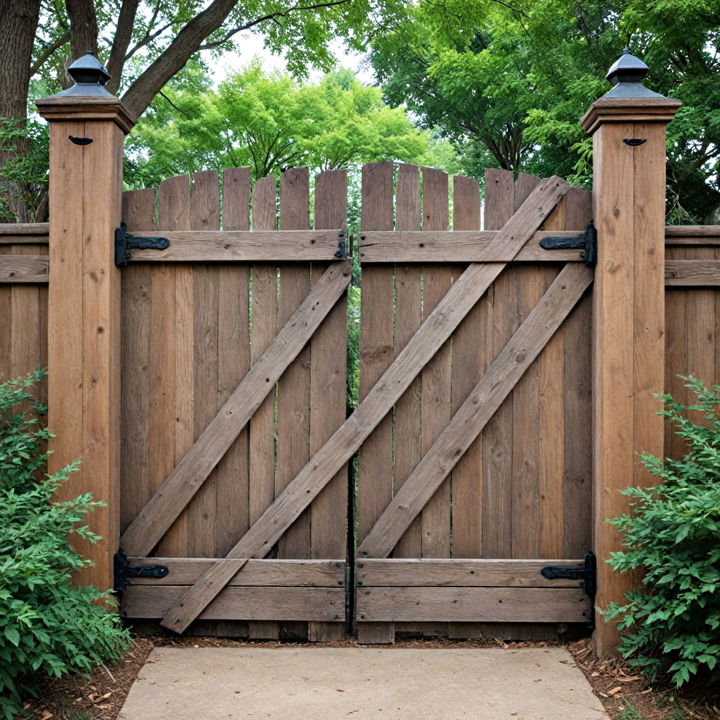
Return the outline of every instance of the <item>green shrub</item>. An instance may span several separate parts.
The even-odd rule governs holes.
[[[71,572],[91,563],[72,550],[67,535],[73,534],[94,542],[99,538],[85,526],[79,526],[87,512],[100,504],[87,493],[67,502],[53,502],[54,493],[76,467],[76,463],[49,477],[43,472],[48,454],[43,448],[49,434],[37,418],[44,413],[44,407],[33,401],[29,390],[43,375],[40,371],[26,378],[0,382],[0,717],[11,718],[21,709],[21,695],[32,694],[33,678],[39,675],[61,676],[68,673],[88,674],[99,661],[115,659],[126,647],[129,637],[115,615],[102,606],[110,600],[108,594],[91,587],[71,586]]]
[[[678,687],[694,676],[703,676],[716,683],[720,674],[720,386],[707,387],[694,377],[684,377],[686,385],[698,398],[694,404],[683,406],[668,395],[657,395],[664,403],[662,414],[671,419],[674,431],[687,442],[687,454],[681,459],[664,461],[649,455],[642,456],[643,465],[662,482],[653,488],[630,487],[622,492],[630,498],[631,513],[609,521],[624,533],[624,551],[613,553],[610,563],[614,570],[622,572],[638,569],[644,572],[643,591],[626,593],[627,605],[611,604],[607,609],[606,620],[620,618],[618,627],[623,630],[621,652],[631,663],[643,667],[651,678],[667,672]],[[687,415],[694,410],[705,418],[706,424],[698,424]]]

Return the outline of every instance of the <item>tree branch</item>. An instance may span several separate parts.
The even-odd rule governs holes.
[[[132,37],[132,33],[140,0],[123,0],[119,14],[107,67],[110,77],[107,86],[108,91],[114,94],[119,88],[126,58],[125,57]]]
[[[53,42],[46,46],[46,47],[38,57],[35,63],[31,66],[30,71],[31,76],[37,73],[45,62],[51,57],[56,50],[69,41],[70,37],[70,30],[68,29]]]

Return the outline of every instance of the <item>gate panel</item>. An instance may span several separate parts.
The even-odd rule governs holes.
[[[123,271],[123,532],[132,523],[201,434],[307,296],[330,262],[153,262],[131,262]],[[271,504],[310,456],[311,444],[322,444],[345,419],[345,302],[340,302],[325,320],[264,401],[149,556],[130,559],[131,565],[167,562],[168,578],[132,581],[123,596],[122,610],[128,617],[160,619],[217,558],[224,557]],[[345,628],[344,572],[346,548],[346,472],[339,472],[323,497],[304,514],[263,562],[278,563],[274,558],[297,558],[292,575],[238,571],[238,577],[199,619],[236,622],[221,631],[276,639],[281,629],[296,636],[308,634],[307,621],[313,621],[311,636],[336,638]],[[164,181],[158,195],[158,222],[154,222],[154,190],[126,193],[123,207],[130,230],[219,230],[220,205],[217,173],[197,173]],[[223,179],[223,231],[248,230],[250,193],[248,169],[226,170]],[[309,231],[308,169],[285,172],[280,212],[282,228]],[[318,226],[342,230],[345,219],[345,173],[319,181]],[[253,212],[257,230],[276,230],[276,181],[274,176],[256,183]],[[316,562],[333,568],[318,581]],[[180,569],[195,561],[193,577]],[[254,590],[247,578],[262,578]],[[277,238],[288,248],[288,235]]]

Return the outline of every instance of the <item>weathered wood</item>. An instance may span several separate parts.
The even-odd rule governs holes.
[[[339,229],[332,230],[284,229],[270,233],[254,231],[249,232],[232,230],[212,231],[168,231],[159,227],[154,233],[171,241],[166,250],[132,250],[130,262],[291,262],[331,261],[337,260]],[[137,235],[150,235],[148,231],[137,231]]]
[[[681,102],[660,97],[622,99],[602,98],[594,103],[582,121],[585,129],[593,135],[594,178],[593,189],[594,220],[600,238],[593,298],[593,414],[594,550],[598,557],[598,581],[597,608],[604,608],[610,601],[623,602],[625,592],[636,586],[640,579],[612,571],[606,561],[622,544],[621,532],[606,521],[627,511],[627,500],[617,491],[629,485],[647,485],[652,478],[639,462],[638,453],[663,454],[663,420],[656,413],[658,406],[651,393],[664,385],[664,288],[665,178],[665,124],[670,121]],[[594,637],[596,651],[601,657],[615,652],[619,639],[616,624],[597,619]],[[622,141],[628,138],[640,138],[646,141],[635,149]]]
[[[377,267],[363,274],[362,282],[360,332],[359,398],[362,402],[393,360],[393,306],[387,299],[392,297],[394,281],[392,267]],[[370,529],[392,494],[393,448],[392,417],[386,417],[377,424],[360,451],[358,461],[357,494],[357,518],[358,534],[361,539]],[[393,166],[391,162],[364,164],[362,171],[361,202],[361,233],[370,230],[391,230],[393,226]],[[391,642],[394,636],[392,628],[372,628],[366,638],[366,630],[359,630],[358,640],[362,644],[369,642]]]
[[[591,614],[590,599],[582,589],[568,588],[515,588],[439,587],[373,587],[361,591],[358,596],[358,629],[364,621],[385,622],[409,621],[420,622],[450,621],[455,622],[587,622]]]
[[[22,255],[14,254],[0,256],[0,283],[48,283],[48,278],[49,259],[48,255]]]
[[[693,238],[702,238],[720,240],[720,225],[673,225],[669,226],[665,226],[665,236],[667,244],[685,244],[683,240]]]
[[[265,512],[274,499],[275,475],[275,423],[276,385],[269,396],[264,400],[250,421],[249,432],[249,520],[251,525]],[[268,264],[257,264],[252,267],[252,338],[250,344],[251,362],[255,362],[269,347],[277,331],[277,266]],[[273,175],[259,179],[254,185],[252,204],[252,223],[254,231],[259,232],[266,230],[275,231],[277,226],[277,178]],[[266,621],[249,622],[249,638],[254,639],[279,639],[279,627],[277,623]]]
[[[316,452],[346,419],[346,376],[347,300],[342,297],[313,336],[310,347],[311,358],[310,397],[310,454]],[[312,558],[345,557],[347,550],[347,514],[338,510],[348,506],[348,469],[345,465],[313,502],[310,509],[311,522],[310,553]],[[321,172],[315,179],[314,214],[314,229],[345,227],[347,208],[347,173],[344,169]],[[343,639],[345,630],[342,624],[309,622],[308,627],[308,641],[325,642]],[[312,281],[316,283],[324,269],[323,264],[313,264]]]
[[[495,259],[487,253],[487,249],[494,240],[499,230],[463,230],[426,232],[420,231],[397,230],[392,232],[367,231],[360,234],[359,256],[362,264],[387,263],[457,263],[486,261],[507,262],[506,255],[500,251]],[[542,239],[550,236],[575,237],[584,232],[584,228],[580,230],[541,230],[534,233],[514,258],[513,262],[550,262],[557,263],[582,261],[582,249],[545,250],[539,244]]]
[[[401,587],[426,586],[489,587],[582,587],[582,580],[563,579],[547,580],[540,573],[545,566],[577,567],[583,565],[583,560],[572,560],[458,559],[377,559],[367,558],[357,561],[356,579],[361,587],[376,586],[397,586]]]
[[[300,586],[337,588],[344,585],[345,563],[344,559],[305,560],[290,560],[269,559],[265,560],[251,560],[232,577],[228,585],[233,586]],[[132,585],[193,585],[213,563],[217,562],[217,558],[177,558],[146,557],[142,558],[129,558],[129,565],[134,566],[161,564],[169,568],[169,574],[163,578],[135,578],[131,580]]]
[[[705,287],[720,286],[720,260],[713,259],[705,260],[665,260],[665,286]]]
[[[223,589],[209,607],[198,616],[200,620],[301,621],[335,622],[344,624],[344,614],[345,596],[343,588],[307,587],[245,587],[234,586]],[[170,586],[132,585],[126,591],[123,606],[123,616],[130,618],[161,618],[178,602],[186,590],[185,586]]]
[[[9,236],[22,236],[26,235],[39,236],[49,236],[49,223],[0,223],[0,237]]]
[[[394,490],[398,489],[422,456],[422,386],[420,378],[416,378],[397,403],[394,410],[395,438],[395,467],[394,478],[388,477],[385,482],[394,482]],[[395,269],[395,301],[394,358],[402,351],[422,323],[422,267],[399,263]],[[421,209],[419,201],[419,168],[415,165],[401,164],[398,169],[396,196],[396,232],[419,229],[421,225]],[[408,529],[395,548],[395,557],[420,557],[422,553],[421,521],[417,519]],[[374,272],[370,267],[362,272]]]
[[[503,269],[503,264],[473,265],[462,274],[405,348],[369,392],[357,410],[316,454],[228,555],[228,559],[248,557],[264,557],[287,529],[366,439],[425,365]],[[495,239],[516,253],[568,189],[567,183],[559,178],[552,178],[539,185]],[[183,598],[182,603],[163,619],[164,626],[181,633],[209,602],[208,597],[217,593],[227,579],[229,568],[222,560],[212,569]]]
[[[569,265],[563,270],[502,351],[490,365],[488,370],[390,503],[378,521],[358,549],[358,553],[371,557],[387,557],[406,528],[424,506],[470,444],[484,427],[591,283],[593,274],[588,267]]]
[[[121,545],[129,555],[147,556],[197,491],[274,385],[289,363],[297,356],[349,283],[350,275],[349,264],[331,266],[275,339],[270,347],[249,371],[216,416],[122,536]]]
[[[77,572],[74,580],[104,588],[112,586],[113,570],[112,559],[119,531],[120,511],[120,274],[114,264],[113,230],[119,225],[121,208],[123,132],[131,128],[121,102],[113,98],[99,117],[86,98],[67,98],[63,113],[56,113],[57,98],[38,100],[41,113],[50,122],[50,212],[51,218],[48,348],[49,384],[49,429],[55,436],[50,442],[51,453],[48,470],[52,473],[81,457],[83,466],[58,491],[57,498],[62,501],[91,490],[95,499],[107,503],[88,518],[89,527],[104,539],[94,545],[77,539],[77,547],[93,564]],[[93,144],[81,148],[67,141],[68,134],[82,136],[92,134]]]

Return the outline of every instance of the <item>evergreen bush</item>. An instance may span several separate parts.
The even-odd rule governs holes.
[[[622,572],[638,570],[643,573],[643,590],[626,593],[627,604],[612,603],[607,607],[606,620],[619,619],[618,628],[623,630],[621,654],[654,678],[666,672],[677,686],[685,685],[692,677],[701,676],[711,682],[718,682],[720,674],[720,386],[707,387],[694,377],[682,377],[697,400],[687,407],[677,402],[669,395],[657,395],[665,404],[661,413],[671,420],[673,429],[687,443],[687,453],[680,459],[661,459],[648,455],[642,456],[643,465],[662,482],[651,488],[630,487],[622,492],[630,498],[631,512],[609,521],[624,534],[624,550],[613,553],[609,561],[614,570]],[[690,412],[702,417],[703,421],[695,422]]]
[[[66,502],[53,501],[54,493],[77,467],[76,462],[50,477],[44,472],[48,455],[43,447],[50,436],[39,420],[46,408],[33,400],[30,390],[44,375],[41,371],[24,378],[0,382],[0,716],[9,720],[21,710],[21,697],[33,693],[33,679],[40,675],[61,676],[70,673],[88,674],[100,662],[117,658],[127,646],[130,636],[121,626],[116,614],[108,611],[109,594],[92,587],[79,587],[71,585],[71,573],[91,563],[69,547],[68,536],[73,535],[95,542],[100,538],[81,523],[88,512],[101,504],[85,494]]]

